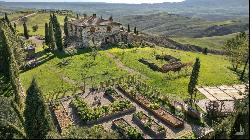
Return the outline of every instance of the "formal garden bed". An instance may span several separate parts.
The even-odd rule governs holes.
[[[101,123],[110,119],[114,117],[116,117],[124,115],[131,113],[133,113],[136,109],[130,101],[126,100],[121,100],[115,101],[112,103],[106,106],[101,106],[94,108],[89,107],[85,101],[83,100],[85,99],[77,98],[70,102],[71,105],[77,113],[81,120],[85,123],[89,125],[95,124],[97,123]]]
[[[164,127],[158,123],[152,118],[145,114],[141,111],[137,113],[135,113],[133,114],[133,118],[135,122],[136,122],[146,130],[148,134],[153,135],[157,137],[165,137],[166,133],[166,131]]]
[[[124,93],[127,96],[140,105],[149,111],[154,114],[154,116],[160,119],[167,124],[175,128],[183,127],[184,125],[184,121],[171,113],[162,107],[156,102],[155,101],[157,97],[149,97],[154,101],[152,102],[150,101],[144,96],[140,93],[140,89],[138,88],[141,86],[134,87],[125,83],[118,85],[118,89]],[[169,105],[172,103],[168,103]],[[150,96],[149,93],[148,96]]]
[[[143,139],[143,135],[140,131],[139,133],[139,130],[134,127],[133,127],[127,122],[122,118],[115,120],[112,122],[113,127],[126,138],[129,139]]]
[[[156,60],[163,60],[167,61],[171,63],[172,62],[176,62],[181,61],[181,60],[177,58],[170,55],[155,55]]]
[[[65,129],[66,129],[72,125],[72,122],[68,113],[65,109],[61,103],[62,102],[55,102],[57,103],[52,103],[50,104],[50,108],[52,112],[52,116],[54,116],[59,132],[61,132]]]
[[[114,89],[110,87],[106,89],[104,95],[106,96],[113,102],[117,100],[121,100],[124,98],[116,92],[115,89]]]
[[[139,59],[138,61],[146,65],[151,69],[155,71],[161,72],[163,73],[167,73],[171,71],[175,72],[179,72],[180,71],[184,68],[192,66],[193,63],[191,62],[185,63],[181,63],[183,62],[173,60],[173,62],[162,65],[161,67],[159,66],[154,63],[152,63],[147,60],[143,58]]]

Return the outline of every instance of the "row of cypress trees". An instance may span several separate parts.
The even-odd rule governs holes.
[[[63,51],[63,45],[62,36],[62,32],[60,27],[60,23],[59,23],[56,15],[55,14],[51,14],[53,15],[50,15],[50,19],[49,23],[45,23],[45,41],[46,45],[48,45],[51,50],[55,50],[56,47],[59,51]]]

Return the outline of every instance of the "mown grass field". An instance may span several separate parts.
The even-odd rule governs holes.
[[[180,37],[176,37],[170,38],[180,43],[185,44],[196,45],[201,47],[204,48],[212,49],[217,50],[223,50],[224,45],[227,40],[233,38],[238,33],[234,33],[232,34],[221,36],[206,37],[200,38],[194,38]]]
[[[38,13],[30,17],[28,17],[28,19],[26,23],[28,28],[29,34],[31,36],[35,35],[44,36],[45,32],[45,23],[49,23],[50,13]],[[17,28],[18,33],[23,33],[23,23],[19,22],[18,21]],[[58,20],[61,26],[63,25],[64,21],[65,15],[57,15]],[[38,25],[38,30],[34,32],[33,31],[32,27],[36,25]]]
[[[193,61],[194,63],[196,57],[199,57],[201,61],[201,68],[199,80],[199,85],[211,85],[232,84],[239,83],[238,76],[229,69],[230,65],[229,61],[224,56],[210,55],[206,55],[189,52],[178,51],[160,47],[158,48],[142,48],[126,49],[124,50],[116,48],[104,51],[100,51],[96,58],[95,62],[92,57],[88,52],[70,57],[55,57],[44,64],[38,67],[21,74],[21,79],[24,86],[27,89],[31,81],[32,77],[36,77],[39,85],[42,90],[46,100],[56,99],[66,95],[73,95],[78,88],[79,87],[71,82],[62,79],[66,77],[79,83],[83,83],[81,74],[86,75],[86,77],[93,76],[93,80],[91,82],[91,78],[87,78],[86,83],[89,87],[93,84],[96,85],[102,81],[106,81],[110,79],[117,78],[128,74],[129,72],[116,65],[115,61],[118,59],[123,63],[123,65],[141,73],[141,74],[150,79],[144,79],[149,85],[158,89],[163,93],[177,99],[183,99],[188,98],[187,87],[189,80],[189,76],[179,77],[177,73],[171,75],[153,71],[145,65],[137,61],[140,58],[145,58],[160,65],[166,63],[162,61],[154,59],[154,52],[157,54],[169,54],[180,59],[184,62],[188,62]],[[68,60],[69,64],[62,67],[58,67],[58,63]],[[112,58],[107,55],[110,53],[117,58]],[[205,98],[201,95],[197,95],[197,99]],[[179,73],[182,74],[183,70]],[[172,78],[176,76],[176,79]]]

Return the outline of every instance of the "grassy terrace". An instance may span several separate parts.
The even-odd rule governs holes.
[[[45,32],[44,29],[45,31],[45,25],[46,21],[47,23],[49,22],[50,14],[48,13],[38,13],[36,14],[31,17],[29,17],[26,23],[29,31],[29,35],[37,35],[44,36]],[[20,21],[17,25],[17,30],[19,33],[23,33],[23,26],[21,22]],[[64,22],[63,23],[65,16],[66,15],[57,15],[58,20],[61,25],[62,26]],[[38,30],[35,32],[33,32],[32,27],[33,26],[35,25],[38,25]]]
[[[225,44],[226,40],[233,38],[236,34],[235,32],[234,34],[232,34],[221,36],[206,37],[200,38],[191,38],[179,37],[171,38],[174,40],[180,43],[184,44],[188,44],[195,45],[205,48],[217,50],[223,50],[224,42]]]
[[[145,58],[160,65],[166,62],[159,60],[155,60],[153,55],[154,49],[150,48],[124,49],[124,50],[115,48],[113,49],[104,51],[100,51],[94,62],[93,57],[87,52],[70,57],[56,56],[42,65],[21,74],[21,79],[24,86],[27,90],[33,76],[37,78],[38,83],[42,90],[46,99],[49,100],[58,98],[67,95],[73,95],[77,89],[78,90],[76,83],[81,83],[83,82],[81,74],[86,75],[86,77],[93,76],[93,82],[89,77],[86,81],[87,85],[91,86],[92,84],[96,85],[103,81],[113,78],[117,78],[128,73],[129,72],[123,69],[115,63],[119,59],[125,67],[128,67],[137,71],[149,79],[145,80],[148,84],[161,90],[162,92],[178,99],[183,99],[189,97],[187,91],[187,87],[189,80],[189,76],[183,77],[178,77],[177,78],[178,74],[164,74],[159,72],[155,72],[142,63],[138,62],[138,58]],[[230,84],[239,83],[237,76],[228,68],[230,65],[229,61],[222,56],[212,55],[206,55],[189,52],[178,51],[165,48],[156,48],[155,50],[156,54],[169,54],[182,60],[182,62],[187,62],[194,61],[197,56],[201,59],[201,70],[199,82],[200,85],[211,85]],[[68,65],[60,67],[57,64],[64,61],[68,61]],[[176,79],[169,80],[165,79],[168,77],[176,77]],[[109,57],[108,53],[113,54],[116,58]],[[197,98],[203,98],[200,94]],[[64,80],[68,78],[69,80]]]

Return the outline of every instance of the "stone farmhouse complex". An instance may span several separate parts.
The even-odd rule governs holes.
[[[95,44],[105,45],[105,44],[122,42],[126,43],[130,43],[136,39],[136,35],[133,33],[129,33],[125,31],[121,23],[113,21],[113,19],[111,16],[110,18],[106,20],[101,17],[97,17],[96,14],[91,15],[93,16],[88,16],[86,15],[83,17],[79,19],[72,20],[68,22],[69,35],[68,44],[70,46],[74,46],[78,48],[82,48],[89,47],[90,41],[91,41]]]

